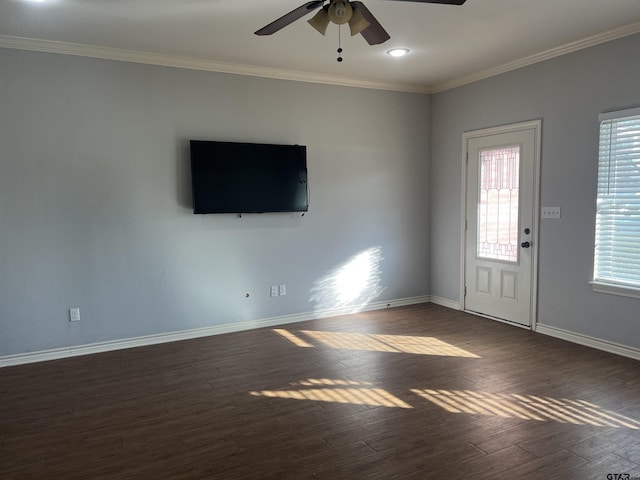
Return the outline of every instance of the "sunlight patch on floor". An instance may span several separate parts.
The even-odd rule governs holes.
[[[273,329],[272,331],[285,338],[294,344],[299,347],[306,348],[313,348],[313,345],[305,341],[293,333],[285,329]]]
[[[250,395],[262,397],[315,401],[348,404],[402,408],[408,409],[413,407],[383,389],[374,387],[369,382],[358,382],[346,380],[320,379],[309,379],[291,383],[292,389],[251,391]]]
[[[482,358],[474,354],[434,337],[432,337],[355,333],[326,331],[302,330],[294,332],[284,329],[274,329],[273,331],[297,346],[306,348],[313,347],[319,344],[329,348],[351,350],[402,353],[471,358]]]
[[[602,408],[592,403],[582,400],[558,399],[533,395],[507,394],[495,394],[468,390],[412,389],[412,392],[451,413],[461,413],[540,421],[550,421],[578,425],[588,425],[604,427],[640,429],[640,421]]]

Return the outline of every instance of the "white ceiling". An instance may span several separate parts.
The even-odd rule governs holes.
[[[343,63],[337,63],[338,26],[331,24],[324,38],[306,23],[313,13],[271,36],[258,37],[254,31],[302,4],[303,0],[52,0],[40,4],[21,0],[0,0],[0,46],[86,55],[249,74],[414,91],[436,91],[468,81],[617,37],[640,32],[640,0],[468,0],[464,6],[443,5],[381,0],[363,0],[366,5],[390,34],[392,39],[381,45],[369,46],[361,36],[349,37],[347,27],[342,28]],[[410,56],[398,59],[384,54],[391,47],[411,48]]]

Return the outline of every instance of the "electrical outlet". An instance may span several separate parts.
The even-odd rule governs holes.
[[[560,219],[561,217],[561,208],[559,207],[542,207],[541,210],[541,218],[546,219]]]
[[[279,295],[281,296],[285,296],[286,294],[286,286],[287,285],[283,284],[279,286]]]
[[[277,285],[273,285],[272,287],[271,285],[271,297],[277,297],[279,294],[279,289]]]
[[[78,308],[70,308],[69,311],[69,321],[72,322],[79,322],[80,320],[80,309]]]

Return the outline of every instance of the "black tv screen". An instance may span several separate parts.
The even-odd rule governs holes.
[[[190,140],[193,205],[195,214],[226,213],[306,212],[308,208],[307,172],[306,163],[306,147],[298,145],[282,145]]]

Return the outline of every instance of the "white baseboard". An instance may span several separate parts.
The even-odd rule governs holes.
[[[460,303],[451,300],[435,296],[418,296],[413,297],[373,303],[356,307],[339,308],[314,312],[310,312],[214,326],[167,333],[54,349],[0,357],[0,368],[5,367],[53,360],[130,348],[166,343],[170,342],[276,326],[353,313],[425,303],[432,303],[456,310],[460,310]],[[611,353],[634,359],[640,361],[640,349],[619,344],[541,324],[537,324],[535,330],[539,333]]]
[[[537,323],[533,329],[538,333],[543,334],[578,344],[637,360],[640,360],[640,350],[632,347],[568,331],[554,327]],[[457,310],[461,309],[460,303],[447,299],[435,296],[431,296],[429,302]],[[504,322],[510,325],[522,328],[529,329],[529,327],[515,324],[510,322]],[[479,314],[471,312],[475,315]]]
[[[459,302],[457,302],[444,298],[435,296],[431,296],[430,298],[430,302],[439,305],[456,310],[460,310],[461,306]]]
[[[310,320],[366,311],[370,311],[430,302],[430,296],[418,296],[414,297],[372,303],[364,305],[282,316],[243,322],[239,322],[174,332],[89,344],[4,356],[0,356],[0,368],[5,367],[72,357],[137,347],[223,334],[300,322]]]
[[[640,349],[635,348],[584,335],[568,331],[547,325],[543,325],[538,323],[535,330],[536,332],[578,344],[637,360],[640,360]]]

